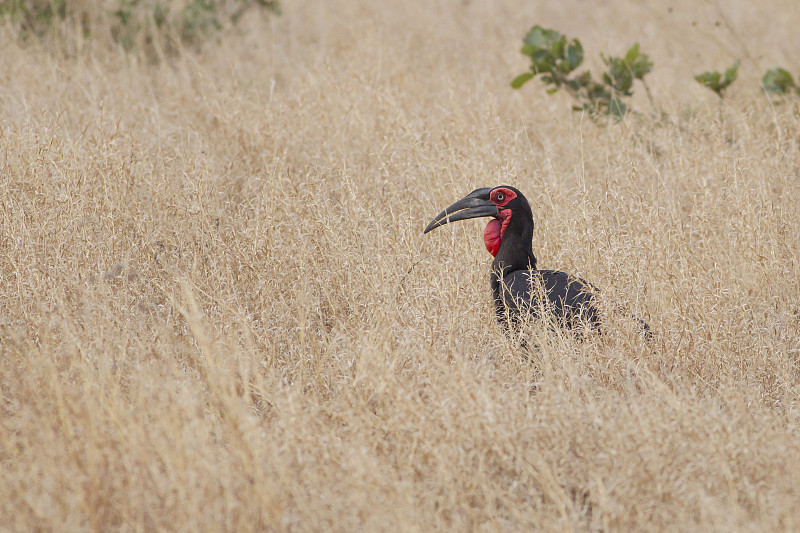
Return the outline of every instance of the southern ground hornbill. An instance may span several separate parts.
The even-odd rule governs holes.
[[[484,241],[487,249],[494,257],[491,274],[491,286],[497,319],[506,328],[527,315],[540,316],[542,311],[552,313],[552,317],[558,325],[571,329],[580,329],[582,325],[595,330],[600,327],[600,312],[595,297],[598,291],[594,286],[584,280],[559,271],[537,269],[537,260],[532,250],[532,243],[534,224],[531,208],[527,200],[519,190],[509,186],[500,186],[492,188],[480,188],[446,208],[425,228],[424,233],[451,222],[478,217],[492,217],[484,231]],[[647,337],[650,328],[642,321],[636,318],[641,324]]]

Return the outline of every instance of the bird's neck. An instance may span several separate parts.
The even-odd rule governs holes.
[[[521,270],[535,270],[537,267],[537,260],[532,250],[532,231],[525,231],[521,233],[511,232],[507,231],[503,237],[501,244],[492,264],[492,275],[497,276],[499,280],[514,271]]]

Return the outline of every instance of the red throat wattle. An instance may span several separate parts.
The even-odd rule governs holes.
[[[499,250],[503,235],[510,222],[512,213],[510,209],[505,209],[498,212],[497,218],[490,220],[484,231],[484,241],[486,249],[495,257]]]

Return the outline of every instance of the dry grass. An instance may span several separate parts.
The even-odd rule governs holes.
[[[798,73],[800,7],[792,0],[758,3],[639,5],[615,0],[593,10],[584,2],[386,2],[285,2],[283,17],[254,20],[205,49],[155,66],[97,40],[20,44],[7,29],[0,32],[0,279],[0,529],[12,531],[519,530],[800,530],[800,364],[800,159],[798,101],[773,106],[757,89],[759,74],[778,63]],[[538,356],[527,361],[494,324],[488,290],[488,264],[479,221],[453,224],[423,237],[420,231],[439,210],[475,187],[504,183],[518,186],[531,200],[537,225],[534,247],[542,266],[578,273],[650,321],[657,337],[650,347],[621,322],[604,337],[579,344],[559,337],[545,338]],[[536,82],[515,93],[507,85],[525,66],[518,40],[534,22],[580,37],[594,66],[600,49],[619,53],[637,39],[656,64],[650,87],[671,120],[657,124],[644,115],[600,127],[570,110],[567,96],[547,97]],[[739,56],[743,67],[720,119],[714,96],[691,80],[691,74],[728,65]],[[641,94],[633,107],[649,111]]]

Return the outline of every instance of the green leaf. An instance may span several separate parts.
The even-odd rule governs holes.
[[[609,100],[611,96],[610,92],[601,84],[597,83],[590,83],[587,87],[587,95],[590,100]]]
[[[551,53],[547,50],[539,48],[534,51],[531,55],[531,59],[535,62],[540,63],[545,63],[543,62],[549,63],[553,61]]]
[[[645,54],[640,54],[636,60],[631,67],[631,72],[634,78],[642,80],[644,76],[652,70],[653,64],[649,59],[649,57]]]
[[[530,56],[534,55],[533,54],[537,49],[537,48],[531,45],[526,43],[522,47],[520,51],[523,55]]]
[[[531,69],[535,74],[547,72],[554,72],[554,67],[548,59],[543,61],[539,61],[535,62],[531,65]]]
[[[569,71],[576,69],[582,62],[584,57],[583,52],[583,48],[579,40],[575,39],[571,45],[567,49],[567,61],[570,67]]]
[[[524,38],[524,43],[538,48],[548,47],[549,36],[553,34],[552,30],[547,30],[536,24]]]
[[[795,87],[795,83],[790,73],[786,70],[780,67],[774,67],[766,72],[762,79],[762,85],[767,92],[781,94],[785,94],[789,92]]]
[[[613,115],[619,120],[622,119],[627,110],[627,106],[619,99],[615,98],[610,100],[608,106],[608,112]]]
[[[639,45],[637,41],[633,46],[626,54],[624,60],[628,65],[633,65],[639,55]]]
[[[694,79],[698,82],[711,89],[718,93],[719,90],[720,81],[722,76],[719,72],[713,71],[709,71],[695,76]]]
[[[528,81],[534,77],[533,73],[528,72],[520,75],[514,78],[511,83],[511,88],[518,89],[524,85]]]
[[[553,56],[558,59],[562,59],[565,57],[566,39],[565,37],[562,37],[557,40],[553,42],[552,47],[551,46]]]
[[[734,64],[725,71],[724,75],[716,71],[711,71],[695,76],[695,80],[712,90],[713,90],[721,99],[726,88],[732,84],[736,80],[739,62],[738,59]]]
[[[617,91],[624,93],[628,93],[632,87],[633,79],[629,65],[622,59],[613,57],[603,58],[609,68],[608,72],[603,74],[603,79],[606,84],[612,87]]]
[[[723,85],[723,89],[729,86],[732,82],[736,80],[739,63],[738,59],[734,64],[725,71],[724,79],[722,83]]]

